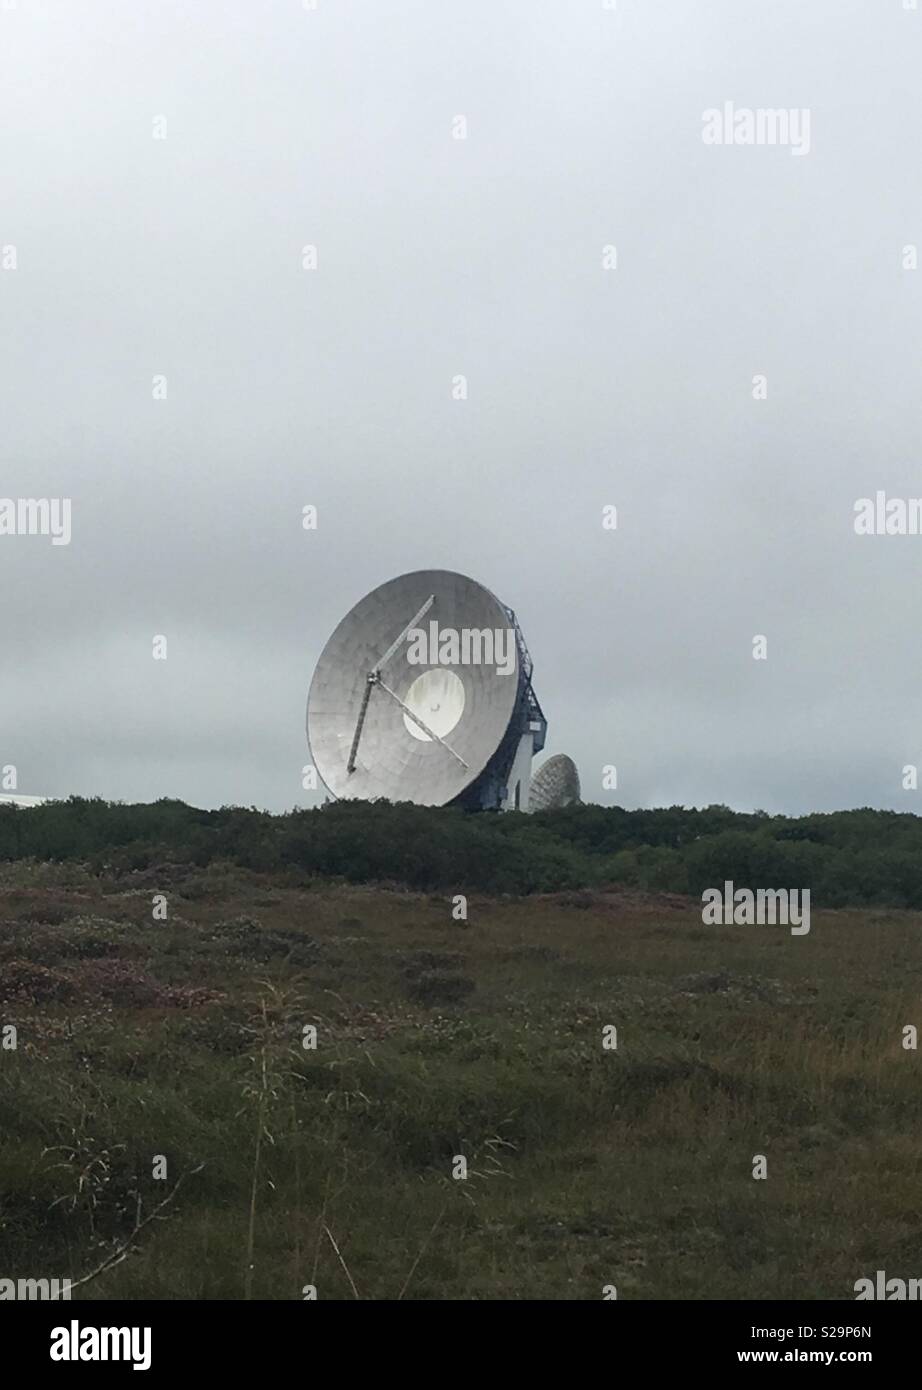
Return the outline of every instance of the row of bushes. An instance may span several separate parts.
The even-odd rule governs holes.
[[[636,811],[587,805],[532,815],[471,815],[453,808],[428,808],[407,804],[344,802],[280,815],[232,806],[206,812],[172,800],[137,805],[74,798],[29,809],[0,805],[0,859],[77,860],[118,872],[141,869],[167,861],[204,865],[222,859],[262,873],[290,869],[322,878],[357,882],[395,882],[415,889],[524,894],[613,884],[696,895],[731,878],[737,886],[810,888],[816,905],[878,904],[922,908],[922,817],[867,809],[795,818],[737,813],[723,806]]]

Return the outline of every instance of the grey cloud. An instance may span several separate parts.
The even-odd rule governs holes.
[[[868,804],[916,810],[899,771],[922,757],[916,714],[922,664],[915,635],[922,538],[856,538],[852,503],[876,490],[918,496],[922,275],[900,269],[901,246],[922,240],[917,66],[922,14],[856,3],[620,2],[616,10],[554,3],[341,5],[201,0],[194,5],[35,2],[0,14],[0,243],[17,245],[18,269],[0,272],[0,495],[73,498],[73,544],[55,550],[41,537],[0,538],[0,764],[16,763],[22,792],[285,806],[316,800],[300,790],[304,702],[313,664],[336,621],[366,591],[403,570],[432,566],[470,573],[516,608],[536,664],[536,686],[549,721],[548,749],[575,757],[587,797],[630,805],[718,802],[790,812]],[[811,109],[811,152],[704,146],[701,113],[724,103]],[[303,504],[319,506],[318,532],[300,530]],[[619,791],[602,792],[601,766],[618,765]],[[169,661],[151,661],[154,634],[169,636]],[[755,633],[768,635],[769,661],[750,658]],[[450,399],[454,374],[469,377],[469,400]],[[618,531],[601,530],[604,504],[619,506]],[[301,270],[304,244],[318,246],[318,271]],[[768,376],[768,400],[752,401],[753,374]],[[618,270],[601,270],[603,245],[618,246]],[[468,141],[450,139],[456,113],[469,119]],[[154,375],[168,377],[168,400],[151,399]],[[167,117],[167,139],[151,139],[155,116]]]

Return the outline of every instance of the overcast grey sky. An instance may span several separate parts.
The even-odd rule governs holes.
[[[476,577],[516,610],[535,661],[535,686],[549,721],[547,750],[575,757],[587,798],[633,806],[718,803],[791,812],[867,804],[918,810],[922,793],[902,790],[902,766],[922,762],[919,536],[855,536],[852,509],[861,496],[921,496],[922,271],[904,270],[903,246],[922,245],[922,15],[897,0],[620,0],[612,12],[598,0],[316,0],[53,0],[0,0],[0,247],[15,247],[15,269],[0,270],[0,497],[71,497],[72,544],[37,536],[0,536],[0,765],[16,764],[21,793],[289,807],[318,799],[302,790],[305,698],[314,664],[335,623],[367,590],[411,568],[447,568]],[[724,106],[810,110],[810,148],[705,145],[702,112]],[[602,791],[601,767],[617,764],[619,790]],[[152,660],[152,638],[168,636],[169,660]],[[300,527],[307,503],[319,507],[316,533]],[[604,505],[618,506],[617,531],[602,529]],[[468,377],[468,400],[451,398],[455,375]],[[753,660],[754,635],[768,637],[768,660]],[[603,247],[617,247],[617,269],[603,270]],[[307,244],[317,246],[317,270],[301,266]]]

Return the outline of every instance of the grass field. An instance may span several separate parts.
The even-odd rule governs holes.
[[[17,1048],[0,1050],[0,1276],[82,1278],[124,1254],[76,1291],[75,1298],[297,1299],[313,1283],[320,1298],[599,1299],[609,1283],[621,1298],[853,1298],[855,1280],[880,1268],[900,1277],[922,1276],[922,1090],[918,1052],[902,1047],[902,1028],[922,1024],[920,914],[880,910],[814,912],[810,935],[793,938],[785,927],[703,927],[700,900],[584,891],[523,899],[470,899],[468,922],[453,921],[450,897],[311,884],[217,864],[205,869],[169,864],[114,879],[79,867],[21,863],[0,866],[0,1025],[15,1025]],[[153,896],[167,895],[168,921],[152,920]],[[767,1157],[767,1180],[752,1179],[755,1154]],[[617,1051],[601,1046],[605,1026],[617,1027]],[[467,1179],[452,1177],[455,1155],[467,1158]],[[316,1049],[302,1046],[308,1025],[317,1028]]]

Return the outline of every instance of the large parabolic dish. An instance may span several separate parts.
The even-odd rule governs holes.
[[[572,759],[565,754],[556,754],[547,759],[538,770],[532,780],[530,796],[530,811],[535,812],[543,810],[556,809],[579,804],[581,793],[578,771]]]
[[[424,805],[462,804],[473,809],[527,808],[532,754],[542,748],[547,725],[531,686],[531,660],[512,610],[476,581],[450,571],[426,570],[402,575],[379,586],[359,602],[338,625],[321,654],[311,683],[307,708],[307,737],[317,774],[333,797],[409,801]],[[446,634],[457,634],[457,652],[443,645]],[[484,637],[485,632],[495,639],[491,661]],[[420,645],[410,632],[426,634],[421,661]]]

